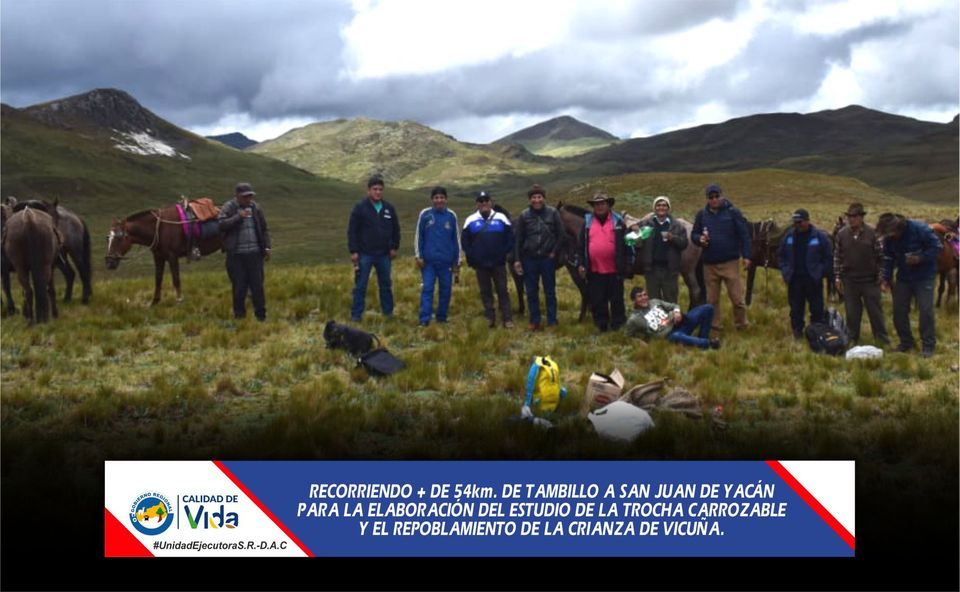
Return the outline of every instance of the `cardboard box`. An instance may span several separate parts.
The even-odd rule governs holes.
[[[610,375],[606,375],[598,373],[593,373],[588,380],[585,398],[589,405],[590,409],[596,409],[616,400],[621,396],[625,380],[617,368]]]

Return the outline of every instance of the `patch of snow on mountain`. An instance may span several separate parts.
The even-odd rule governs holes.
[[[119,140],[115,147],[121,150],[135,154],[146,155],[158,155],[172,157],[179,157],[190,160],[189,156],[178,152],[172,147],[144,132],[134,133],[126,133],[118,132],[120,136],[113,139]]]

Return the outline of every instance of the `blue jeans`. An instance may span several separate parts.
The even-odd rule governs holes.
[[[523,273],[529,312],[529,323],[539,325],[541,321],[541,316],[539,302],[539,284],[542,279],[547,311],[547,325],[555,325],[557,321],[557,306],[555,268],[555,260],[549,257],[523,257],[522,261]]]
[[[440,322],[446,322],[452,287],[452,271],[450,263],[431,262],[426,261],[421,271],[422,279],[419,319],[420,323],[430,323],[433,311],[433,300],[434,284],[439,282],[439,300],[436,312],[436,319]]]
[[[388,316],[393,313],[394,303],[392,291],[391,270],[391,261],[389,255],[368,255],[360,254],[359,259],[359,270],[356,276],[351,313],[352,320],[359,321],[365,308],[365,297],[371,268],[376,268],[380,303],[383,314]]]
[[[893,309],[893,322],[901,345],[912,348],[916,344],[912,333],[909,317],[912,299],[916,298],[919,320],[919,331],[923,350],[933,352],[936,345],[934,302],[933,294],[934,288],[934,277],[928,279],[912,281],[896,281],[892,289]]]
[[[714,314],[714,307],[709,304],[704,304],[688,311],[681,322],[667,337],[668,341],[676,342],[685,345],[699,347],[705,349],[709,347],[709,335]],[[699,338],[691,334],[699,328]]]

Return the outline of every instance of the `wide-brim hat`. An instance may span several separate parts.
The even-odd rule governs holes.
[[[586,200],[588,204],[593,204],[598,203],[605,202],[612,207],[615,203],[615,199],[603,193],[597,193],[591,197]]]
[[[862,204],[858,203],[854,203],[849,206],[847,211],[844,215],[851,216],[862,216],[867,214]]]

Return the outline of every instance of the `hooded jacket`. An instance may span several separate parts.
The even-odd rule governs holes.
[[[809,228],[809,237],[806,250],[805,265],[807,275],[815,281],[819,281],[826,275],[831,273],[833,261],[832,243],[827,233],[811,224]],[[797,266],[794,260],[795,251],[794,244],[796,237],[796,228],[790,228],[781,241],[778,253],[781,273],[785,282],[789,283],[793,277]]]
[[[883,279],[889,282],[892,276],[894,266],[898,267],[897,281],[909,282],[922,281],[933,279],[936,274],[936,261],[942,246],[939,239],[931,228],[925,223],[914,220],[907,220],[907,225],[899,239],[884,238],[884,263],[882,275]],[[920,254],[921,262],[917,265],[907,265],[905,257],[909,254]]]
[[[716,214],[707,205],[697,213],[691,234],[691,239],[695,245],[703,247],[699,239],[705,226],[709,232],[709,246],[703,249],[701,257],[703,262],[707,264],[715,264],[722,263],[740,258],[749,259],[751,252],[751,242],[750,233],[745,219],[741,212],[728,200],[724,198]]]

